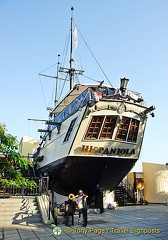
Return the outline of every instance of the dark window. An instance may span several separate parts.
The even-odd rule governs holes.
[[[116,124],[117,117],[115,116],[110,116],[106,117],[104,122],[100,137],[100,139],[112,139],[113,132]]]
[[[137,141],[137,137],[139,128],[139,122],[138,120],[125,117],[122,117],[122,119],[119,125],[116,136],[116,139],[119,140],[131,142],[135,142]]]
[[[130,122],[131,119],[126,117],[122,117],[122,119],[120,123],[117,131],[116,138],[117,140],[121,140],[126,141],[128,131]]]
[[[91,121],[89,127],[85,136],[85,139],[98,139],[99,134],[102,124],[104,117],[105,116],[94,116]]]
[[[139,121],[135,119],[132,119],[130,126],[129,133],[127,141],[130,142],[136,142],[138,133],[139,125]]]
[[[71,134],[74,127],[75,123],[77,119],[77,116],[76,118],[72,120],[66,135],[64,141],[65,142],[69,140]]]

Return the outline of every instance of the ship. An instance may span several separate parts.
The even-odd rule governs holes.
[[[154,105],[147,107],[143,98],[140,93],[127,89],[129,79],[124,77],[120,79],[120,85],[117,89],[110,85],[106,85],[103,81],[92,84],[74,84],[74,75],[83,75],[83,70],[74,69],[73,48],[73,35],[74,31],[73,22],[73,17],[71,17],[71,35],[70,68],[61,67],[58,63],[58,73],[63,72],[69,74],[70,89],[66,96],[59,102],[55,101],[57,106],[49,113],[49,118],[46,122],[46,129],[37,130],[42,133],[42,139],[34,155],[34,160],[36,167],[36,174],[39,176],[48,176],[50,189],[61,195],[66,196],[70,193],[77,193],[80,188],[88,194],[90,199],[95,196],[98,187],[102,192],[108,190],[112,192],[134,166],[140,155],[148,114],[154,115],[153,110],[156,109]],[[56,80],[60,79],[57,75]]]

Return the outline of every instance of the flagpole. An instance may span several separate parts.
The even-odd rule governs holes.
[[[73,51],[73,12],[74,8],[72,6],[71,8],[71,36],[70,51],[70,68],[69,72],[70,80],[70,90],[72,90],[74,85],[74,66]]]

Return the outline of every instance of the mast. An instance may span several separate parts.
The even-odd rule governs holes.
[[[72,90],[74,85],[74,66],[73,51],[73,13],[74,9],[75,8],[71,7],[71,36],[70,51],[70,67],[69,71],[70,81],[70,90]]]
[[[74,66],[73,51],[76,49],[78,41],[77,40],[77,32],[75,27],[74,29],[74,24],[73,13],[74,9],[75,8],[71,7],[71,24],[70,35],[71,33],[70,38],[70,58],[69,62],[70,64],[69,68],[61,67],[59,67],[59,72],[61,72],[68,73],[69,75],[70,86],[70,90],[72,90],[74,86],[74,76],[75,74],[82,75],[84,71],[84,70],[75,69]]]
[[[57,73],[55,87],[55,97],[54,104],[56,107],[58,100],[58,77],[59,79],[58,75],[60,66],[60,62],[59,61],[60,55],[58,55],[57,69]]]

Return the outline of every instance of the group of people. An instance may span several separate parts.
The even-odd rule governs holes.
[[[76,206],[77,208],[79,213],[78,224],[81,224],[81,216],[83,216],[83,226],[86,226],[87,224],[87,201],[88,195],[85,195],[82,190],[79,190],[78,193],[78,195],[74,196],[73,194],[69,194],[68,199],[69,200],[65,202],[66,209],[65,207],[66,217],[66,225],[69,226],[69,216],[72,216],[72,225],[74,225],[74,214],[76,210]]]

